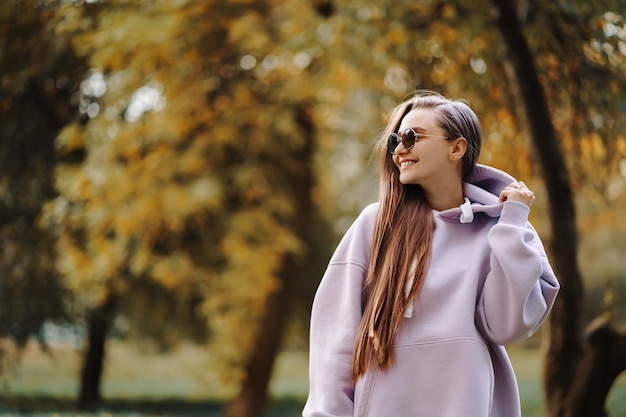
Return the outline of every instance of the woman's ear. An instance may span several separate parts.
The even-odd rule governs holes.
[[[460,137],[455,139],[450,142],[450,151],[449,158],[451,161],[458,160],[462,159],[464,155],[467,150],[467,143],[466,138]]]

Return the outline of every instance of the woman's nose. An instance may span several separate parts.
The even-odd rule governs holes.
[[[395,154],[402,153],[406,153],[407,151],[407,150],[404,146],[402,142],[399,142],[394,152]]]

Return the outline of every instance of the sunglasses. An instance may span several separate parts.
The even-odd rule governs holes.
[[[432,135],[415,132],[412,128],[407,128],[398,134],[394,133],[390,134],[388,141],[388,148],[391,154],[395,156],[395,151],[401,141],[403,147],[408,150],[412,149],[416,141],[423,137],[434,137],[448,139],[450,138],[448,136]]]

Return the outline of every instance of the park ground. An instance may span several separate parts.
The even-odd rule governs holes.
[[[18,362],[5,369],[0,380],[0,417],[24,416],[47,417],[213,417],[219,416],[225,400],[235,392],[216,378],[207,367],[206,352],[202,347],[184,344],[167,353],[160,353],[151,346],[129,344],[114,340],[110,342],[102,390],[105,403],[102,411],[91,413],[75,412],[73,399],[78,391],[78,378],[80,362],[80,350],[69,346],[51,346],[49,353],[42,352],[35,342],[29,345]],[[300,415],[308,387],[307,372],[307,353],[302,351],[288,351],[279,355],[271,388],[272,403],[265,417],[296,417]],[[523,417],[545,417],[541,380],[541,354],[536,347],[513,346],[508,349],[517,374],[522,399]],[[626,375],[622,375],[611,391],[608,402],[610,417],[626,417]]]

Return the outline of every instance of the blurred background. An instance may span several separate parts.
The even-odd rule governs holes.
[[[597,415],[626,416],[626,257],[626,1],[622,0],[449,0],[344,0],[2,0],[0,10],[0,416],[27,415],[299,416],[308,391],[308,323],[312,297],[336,244],[363,206],[377,199],[377,160],[370,157],[388,111],[415,90],[426,89],[466,100],[481,118],[484,136],[480,162],[505,170],[529,185],[538,195],[530,218],[545,243],[563,288],[550,320],[535,336],[508,348],[516,368],[525,417],[567,417]]]

